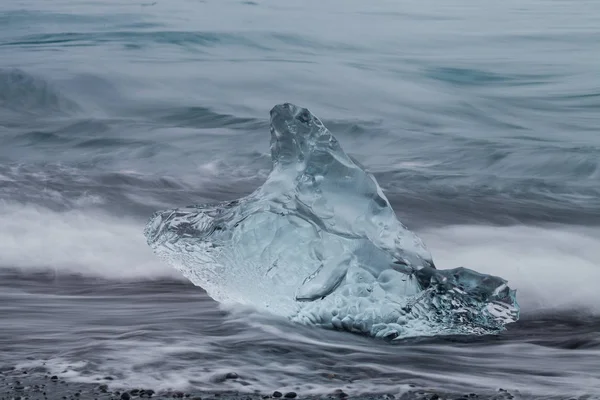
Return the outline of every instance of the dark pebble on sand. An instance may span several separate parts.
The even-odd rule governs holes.
[[[285,398],[296,398],[297,396],[298,395],[294,392],[289,392],[284,395]]]
[[[439,396],[437,394],[433,394],[430,398],[430,400],[439,400]]]
[[[122,393],[120,398],[123,400],[130,400],[131,397],[129,393],[125,392],[123,393]]]
[[[226,374],[225,379],[236,379],[238,378],[238,374],[233,372],[230,372]]]
[[[278,391],[274,391],[274,392],[272,396],[272,397],[277,398],[279,398],[283,396],[283,394],[282,393]]]
[[[140,397],[147,398],[149,398],[153,396],[155,392],[151,389],[146,389],[148,390],[144,390],[140,391]]]
[[[106,380],[110,380],[110,381],[114,380],[114,378],[110,376],[107,376],[103,378]]]
[[[140,390],[138,389],[134,389],[129,391],[130,395],[135,396],[139,395],[140,394]]]
[[[108,390],[108,386],[105,384],[101,384],[103,385],[99,385],[99,387],[98,387],[101,392],[106,393]]]
[[[58,377],[56,375],[52,375],[50,379],[53,381],[58,381]]]

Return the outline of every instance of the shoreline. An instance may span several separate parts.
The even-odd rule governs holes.
[[[265,390],[259,393],[245,393],[230,391],[206,391],[190,389],[186,391],[176,390],[155,390],[151,388],[140,388],[136,387],[124,388],[111,387],[110,383],[101,382],[97,384],[89,383],[70,382],[39,368],[29,370],[5,367],[0,372],[0,400],[114,400],[155,399],[161,400],[177,398],[193,400],[265,400],[269,399],[286,400],[294,399],[319,400],[353,399],[370,400],[499,400],[532,399],[536,397],[525,396],[502,389],[492,394],[478,394],[465,390],[466,393],[453,393],[417,388],[412,385],[399,384],[399,394],[386,394],[378,393],[357,395],[345,392],[339,389],[328,394],[318,395],[304,395],[294,392],[280,392],[276,390]],[[600,398],[589,395],[568,397],[537,397],[538,399],[565,399],[590,400]],[[111,377],[105,377],[106,381],[110,382]],[[400,390],[402,386],[409,387],[405,390]]]

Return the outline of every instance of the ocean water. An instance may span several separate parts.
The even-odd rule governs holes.
[[[352,395],[371,393],[401,393],[409,387],[490,393],[502,388],[520,392],[524,397],[595,398],[600,394],[600,66],[600,3],[596,1],[531,0],[484,2],[472,0],[367,1],[100,0],[7,0],[0,2],[0,364],[30,368],[44,364],[66,380],[92,382],[109,375],[115,378],[110,384],[172,389],[260,391],[291,390],[320,396],[340,387]],[[401,220],[424,239],[439,268],[463,266],[505,277],[517,291],[523,318],[499,336],[415,339],[390,343],[345,333],[292,325],[245,309],[224,309],[154,256],[144,241],[143,226],[154,210],[241,197],[260,185],[270,170],[268,119],[270,107],[285,101],[307,107],[323,120],[348,151],[375,174]],[[236,372],[240,379],[223,381],[226,372]]]

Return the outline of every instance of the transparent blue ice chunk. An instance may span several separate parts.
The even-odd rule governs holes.
[[[145,235],[153,251],[219,302],[245,304],[302,323],[390,338],[446,334],[484,334],[497,332],[518,319],[519,311],[515,293],[503,279],[462,268],[439,270],[435,268],[431,255],[419,237],[400,222],[374,177],[343,151],[338,141],[312,113],[291,104],[281,104],[271,110],[271,151],[273,168],[265,183],[248,196],[235,201],[156,212],[146,226]]]

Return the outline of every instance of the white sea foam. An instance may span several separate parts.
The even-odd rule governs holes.
[[[0,206],[0,268],[16,268],[24,270],[50,269],[59,272],[79,274],[105,278],[126,279],[142,279],[179,278],[179,274],[156,259],[145,243],[145,239],[142,233],[144,221],[116,217],[101,213],[75,210],[64,212],[53,211],[43,207],[4,202]]]
[[[438,268],[450,268],[461,266],[475,269],[479,272],[498,275],[508,280],[510,285],[517,290],[517,297],[524,315],[544,311],[571,309],[596,313],[600,313],[600,292],[597,288],[597,283],[600,279],[600,228],[588,228],[562,225],[542,227],[522,226],[494,227],[488,226],[451,226],[424,231],[421,235],[434,255],[434,259]]]
[[[588,228],[562,225],[549,227],[515,226],[501,227],[464,225],[429,229],[418,232],[431,251],[438,268],[451,268],[463,266],[485,273],[498,275],[508,280],[511,287],[515,287],[524,316],[541,311],[575,309],[600,314],[600,295],[596,282],[600,281],[600,228]],[[113,279],[151,279],[172,278],[183,279],[179,273],[156,258],[146,244],[142,231],[146,221],[119,217],[95,211],[76,210],[60,212],[37,206],[5,202],[0,204],[0,268],[16,268],[24,270],[50,269],[61,272]]]

